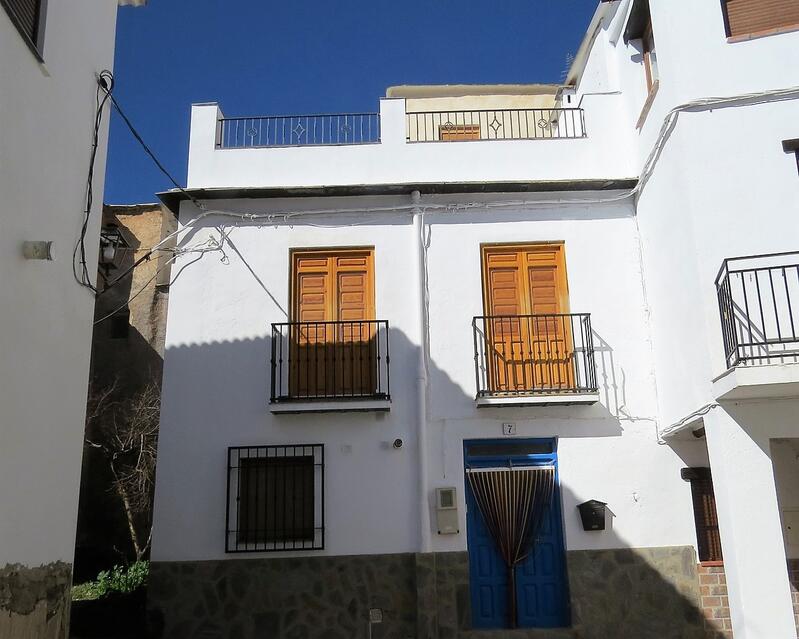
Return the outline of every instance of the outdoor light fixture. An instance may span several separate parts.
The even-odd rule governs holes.
[[[22,254],[25,259],[36,260],[41,260],[54,261],[53,241],[25,241],[22,245]]]
[[[114,268],[118,249],[127,246],[127,244],[119,229],[116,225],[109,225],[100,230],[100,251],[99,262],[109,268]]]
[[[578,505],[583,527],[585,531],[592,531],[605,530],[606,512],[606,503],[593,499]]]

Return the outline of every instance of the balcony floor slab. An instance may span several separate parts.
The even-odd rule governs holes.
[[[729,369],[712,381],[712,392],[717,401],[732,401],[766,399],[799,397],[799,364],[795,363],[787,364],[778,363],[759,365],[739,365]]]
[[[348,412],[385,412],[390,410],[391,401],[387,399],[359,399],[332,400],[318,400],[308,401],[296,400],[270,403],[269,409],[272,414],[294,414],[317,413]]]
[[[595,393],[580,393],[556,395],[526,395],[504,396],[492,396],[478,397],[475,401],[477,408],[514,407],[537,406],[572,405],[591,405],[599,402],[599,392]]]

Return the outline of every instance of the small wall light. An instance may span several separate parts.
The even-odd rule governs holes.
[[[593,499],[578,505],[583,527],[585,531],[592,531],[605,530],[606,510],[606,503]]]
[[[99,262],[109,268],[114,266],[118,249],[127,245],[120,231],[116,225],[109,225],[100,230],[100,251]]]
[[[53,241],[24,241],[22,245],[22,253],[25,259],[54,261]]]

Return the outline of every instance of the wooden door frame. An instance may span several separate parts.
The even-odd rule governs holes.
[[[370,295],[367,315],[370,315],[369,320],[376,320],[375,273],[375,246],[330,246],[328,247],[294,247],[289,249],[289,306],[288,313],[290,322],[299,322],[298,315],[296,277],[296,260],[298,255],[323,255],[329,258],[333,253],[338,254],[368,252],[368,287]],[[337,319],[325,320],[326,321],[336,321]]]
[[[505,251],[514,253],[557,250],[556,266],[558,315],[566,315],[570,314],[569,305],[568,276],[566,272],[565,241],[556,241],[496,243],[481,243],[481,258],[484,316],[492,317],[488,259],[492,251],[500,252]],[[534,315],[532,306],[533,302],[530,291],[530,283],[526,273],[526,257],[522,282],[517,282],[517,289],[523,298],[519,300],[522,316]],[[487,353],[489,344],[494,345],[493,320],[486,320],[484,326]],[[573,340],[570,327],[566,329],[566,321],[562,320],[565,332],[566,352],[573,352]],[[493,382],[496,371],[491,370],[493,358],[488,356],[486,363],[488,370],[489,387]],[[573,363],[568,367],[570,377],[573,373]],[[531,371],[532,379],[535,379],[534,366]],[[520,332],[524,323],[519,319]],[[573,387],[573,379],[567,383]],[[532,362],[533,355],[531,347],[530,357]],[[499,392],[494,387],[493,392]]]
[[[557,246],[559,254],[558,266],[559,274],[559,297],[558,301],[559,313],[564,314],[569,314],[569,300],[568,279],[566,269],[566,243],[562,240],[554,241],[522,242],[508,242],[480,243],[483,315],[490,316],[490,295],[488,278],[487,257],[491,249],[519,249],[527,247],[543,249],[543,248]]]

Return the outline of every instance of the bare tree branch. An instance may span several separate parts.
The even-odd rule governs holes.
[[[114,400],[118,385],[116,381],[89,399],[87,431],[86,445],[103,451],[113,479],[113,489],[119,498],[126,518],[131,541],[137,560],[141,559],[147,554],[151,542],[152,520],[151,516],[157,441],[160,413],[160,388],[154,383],[148,384],[132,397]]]

